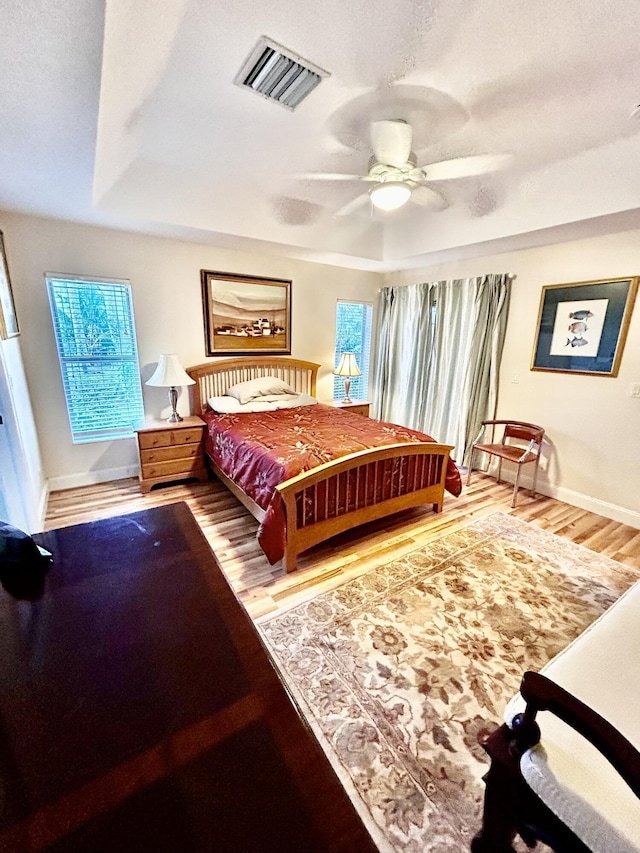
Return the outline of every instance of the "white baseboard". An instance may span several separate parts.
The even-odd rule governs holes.
[[[542,493],[566,503],[597,514],[640,530],[640,512],[629,509],[592,497],[582,494],[560,486],[539,484],[538,490]]]
[[[538,492],[568,504],[594,513],[640,530],[640,512],[636,511],[580,493],[552,483],[546,483],[539,478],[536,488]],[[502,481],[513,485],[515,478],[514,473],[502,471]],[[520,482],[520,488],[528,492],[531,483],[531,479],[523,475]],[[495,470],[491,469],[490,476],[495,476]]]
[[[76,474],[50,478],[48,482],[50,492],[57,491],[121,479],[138,476],[139,472],[139,465],[135,465],[123,466],[115,468],[84,472]]]

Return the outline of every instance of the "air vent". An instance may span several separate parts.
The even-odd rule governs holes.
[[[251,90],[292,110],[329,74],[266,37],[262,36],[233,82]]]

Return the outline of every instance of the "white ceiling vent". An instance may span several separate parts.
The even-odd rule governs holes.
[[[267,37],[262,36],[237,75],[234,82],[251,90],[292,110],[320,83],[323,77],[330,76],[327,72],[311,64]]]

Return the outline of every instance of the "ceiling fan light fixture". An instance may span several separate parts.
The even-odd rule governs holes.
[[[372,203],[376,208],[387,211],[395,210],[406,204],[411,196],[411,189],[406,182],[395,181],[388,181],[377,184],[369,190],[369,195]]]

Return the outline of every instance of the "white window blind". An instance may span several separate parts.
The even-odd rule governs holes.
[[[336,340],[334,368],[338,365],[342,352],[353,352],[363,375],[352,378],[350,392],[351,398],[368,400],[370,350],[371,346],[371,329],[373,308],[372,304],[339,300],[336,309]],[[334,376],[334,399],[341,399],[344,395],[344,377]]]
[[[45,274],[71,430],[74,443],[113,439],[133,435],[133,423],[143,417],[143,403],[135,331],[131,286],[128,281],[74,277],[54,274]]]

